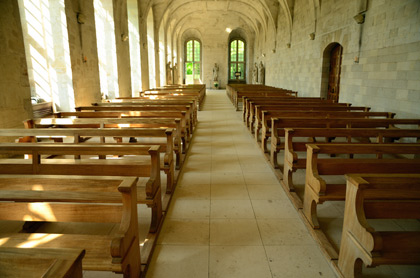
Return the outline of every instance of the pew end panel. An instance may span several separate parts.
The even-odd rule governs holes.
[[[369,223],[369,219],[420,219],[420,174],[400,175],[395,174],[381,175],[367,174],[365,175],[347,175],[347,187],[345,211],[343,229],[338,265],[341,274],[345,277],[362,277],[362,265],[373,267],[384,264],[391,265],[420,265],[420,231],[405,231],[375,230]]]
[[[33,245],[44,248],[82,248],[86,250],[86,255],[82,263],[85,270],[93,270],[112,271],[124,274],[124,277],[140,277],[141,267],[138,233],[137,200],[136,184],[138,179],[134,177],[102,177],[82,176],[18,175],[0,175],[0,207],[0,219],[7,221],[64,222],[115,223],[118,228],[116,232],[108,235],[77,233],[30,233],[0,234],[1,238],[8,238],[4,243],[4,247],[12,247],[29,248]],[[104,193],[101,189],[104,185],[108,185],[110,190]],[[42,190],[38,187],[45,185]],[[62,182],[68,185],[63,187]]]
[[[420,154],[420,145],[415,144],[330,144],[307,144],[307,150],[306,173],[303,206],[303,213],[306,219],[312,228],[319,229],[320,227],[317,215],[317,205],[327,201],[340,201],[345,200],[345,183],[329,183],[326,179],[331,176],[343,176],[350,173],[360,174],[367,173],[417,173],[420,168],[420,160],[414,158],[413,154]],[[320,154],[335,155],[347,154],[360,155],[375,155],[377,158],[355,158],[351,157],[345,158],[320,158]],[[383,154],[392,155],[411,155],[413,158],[381,158]]]

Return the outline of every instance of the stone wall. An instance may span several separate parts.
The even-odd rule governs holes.
[[[2,11],[2,16],[0,16],[0,108],[0,128],[23,128],[22,121],[32,117],[32,109],[27,66],[25,56],[24,40],[22,31],[19,11],[18,2],[14,0],[2,0],[0,3],[0,11]]]
[[[277,46],[276,53],[269,52],[268,46],[265,51],[267,55],[264,60],[266,64],[266,84],[291,89],[298,91],[300,96],[320,96],[326,93],[321,91],[323,64],[323,52],[332,43],[337,42],[343,46],[343,56],[341,72],[340,95],[339,102],[350,102],[354,105],[363,105],[372,107],[372,111],[387,111],[396,112],[398,117],[420,117],[420,16],[420,2],[416,0],[399,0],[368,1],[368,5],[364,24],[357,24],[353,18],[357,13],[356,1],[334,0],[322,1],[317,21],[314,41],[309,39],[309,33],[314,31],[314,20],[309,9],[309,0],[296,0],[294,8],[291,47],[287,47],[289,36],[285,17],[279,16],[277,36]]]
[[[247,46],[247,60],[248,58],[247,69],[248,69],[253,60],[249,61],[250,57],[249,53],[253,53],[250,49],[253,43],[249,30],[245,22],[239,17],[212,11],[205,12],[207,13],[188,16],[188,21],[190,26],[195,26],[194,30],[202,36],[198,38],[202,45],[202,65],[201,82],[206,85],[207,88],[213,88],[213,72],[214,64],[217,63],[219,67],[219,85],[221,88],[225,88],[228,80],[228,52],[229,34],[226,30],[227,26],[233,30],[239,28],[243,29],[248,35]],[[188,34],[193,29],[187,29],[184,31],[178,46],[180,58],[184,56],[184,45],[185,41],[195,37]],[[183,74],[183,65],[181,66],[181,74]]]

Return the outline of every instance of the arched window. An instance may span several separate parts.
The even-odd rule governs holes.
[[[246,67],[245,42],[240,39],[234,39],[230,42],[229,53],[229,83],[240,82],[240,83],[245,82],[246,76]]]
[[[201,44],[198,40],[192,39],[187,41],[185,45],[185,57],[184,76],[185,84],[190,84],[201,83]]]

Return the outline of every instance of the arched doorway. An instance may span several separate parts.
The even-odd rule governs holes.
[[[323,60],[322,82],[321,87],[321,97],[334,100],[335,102],[339,102],[340,84],[341,67],[342,59],[343,47],[337,43],[329,44],[324,51]]]

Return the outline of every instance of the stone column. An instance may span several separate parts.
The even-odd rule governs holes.
[[[69,43],[73,80],[74,96],[75,106],[89,105],[93,102],[101,102],[101,97],[97,48],[95,26],[95,20],[93,0],[87,0],[83,1],[77,0],[65,0],[65,8],[67,20],[67,26],[69,37]]]
[[[118,83],[119,87],[119,95],[122,97],[130,97],[132,92],[131,85],[131,74],[130,59],[129,40],[128,21],[127,4],[127,0],[113,0],[113,11],[115,31],[116,52],[117,56]]]
[[[140,54],[141,64],[141,72],[142,86],[142,90],[146,90],[150,88],[149,81],[149,75],[148,54],[147,30],[147,26],[146,22],[147,20],[147,15],[143,15],[141,14],[141,10],[139,9],[139,22],[140,44],[140,48],[141,56]]]
[[[154,53],[153,53],[155,60],[155,68],[156,82],[155,87],[160,87],[161,83],[160,78],[160,45],[159,30],[156,18],[157,18],[155,11],[154,13],[154,25],[153,23],[154,31],[154,43],[155,41]],[[162,82],[165,83],[167,82]]]
[[[2,0],[0,3],[0,10],[2,14],[0,17],[0,128],[23,128],[22,121],[32,117],[32,113],[31,96],[25,52],[24,41],[18,5],[18,1],[14,0]]]

